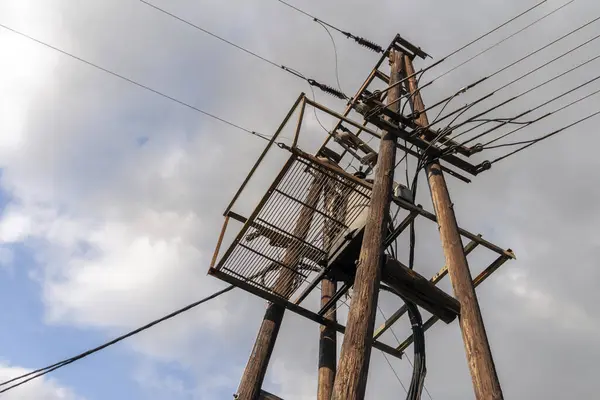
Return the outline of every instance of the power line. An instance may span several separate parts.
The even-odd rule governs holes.
[[[326,25],[325,25],[319,21],[318,22],[320,26],[322,26],[327,33],[331,40],[334,52],[335,62],[335,74],[338,88],[342,93],[343,91],[340,83],[339,74],[338,57],[337,46],[335,41],[329,30]]]
[[[152,8],[181,22],[202,32],[212,37],[240,50],[273,66],[279,69],[284,67],[254,52],[249,50],[226,39],[201,27],[200,26],[178,16],[145,0],[139,0],[139,1]]]
[[[555,76],[539,84],[488,109],[472,117],[452,128],[448,127],[447,130],[452,130],[462,126],[484,115],[505,105],[554,81],[600,58],[600,54],[599,54],[574,67]],[[501,127],[507,124],[511,119],[485,131],[465,141],[460,145],[463,145],[484,136]],[[595,81],[597,79],[593,79],[552,99],[541,105],[545,105],[569,93]],[[476,126],[447,139],[446,142],[453,140],[487,123],[488,122],[483,122]],[[514,119],[521,117],[536,109],[536,108],[533,109],[520,114],[513,118]],[[446,151],[448,152],[452,151],[458,146],[454,146]],[[472,106],[480,101],[477,101],[470,105]],[[490,96],[486,96],[481,99],[489,97]],[[550,62],[557,60],[555,59]]]
[[[384,352],[380,350],[381,353],[384,357],[387,363],[391,369],[397,380],[400,384],[406,393],[408,394],[408,391],[400,378],[398,374],[394,368],[392,364],[385,353]]]
[[[529,53],[517,60],[499,69],[490,75],[486,76],[458,91],[457,93],[463,93],[471,89],[492,78],[536,54],[544,50],[561,41],[592,24],[600,20],[600,16],[574,29],[555,40],[541,47],[534,51]],[[468,105],[459,108],[447,114],[434,123],[436,124],[466,109],[471,107],[480,102],[492,96],[497,92],[516,82],[526,76],[542,68],[557,60],[555,59],[537,68],[536,69],[525,74],[495,90],[483,97]],[[427,111],[443,103],[456,95],[456,93],[440,101],[434,105],[427,108],[423,111]],[[432,80],[421,87],[421,90],[432,83]],[[425,128],[429,128],[435,124],[431,123]],[[584,45],[590,42],[589,41],[583,44]],[[591,40],[598,39],[596,37]],[[569,50],[573,51],[577,48]],[[561,57],[567,54],[568,52],[561,56]]]
[[[447,75],[477,58],[498,46],[514,37],[533,26],[566,7],[571,4],[577,0],[571,0],[566,3],[556,8],[540,17],[524,27],[501,40],[488,47],[469,58],[463,62],[457,65],[433,79],[435,81]]]
[[[397,342],[400,347],[401,343],[398,337],[393,329],[394,328],[390,326],[390,330],[393,336]],[[384,320],[387,320],[387,318],[380,306],[377,306],[378,309]],[[430,393],[425,385],[423,385],[423,387],[427,394],[430,399],[430,400],[434,400],[433,399]],[[406,356],[409,363],[414,370],[414,366],[412,362],[408,357],[408,353],[403,355]],[[404,388],[404,386],[401,381],[401,383],[403,388]],[[391,367],[391,365],[388,360],[388,365],[389,363]],[[384,354],[383,351],[382,354]],[[397,374],[396,377],[398,377]]]
[[[577,125],[596,116],[596,115],[600,114],[600,110],[585,117],[565,126],[547,134],[542,136],[535,139],[525,141],[510,143],[502,145],[492,146],[495,147],[501,147],[514,146],[524,144],[526,145],[518,149],[496,159],[490,162],[492,164],[496,163],[513,155],[520,152],[533,145],[555,135],[567,130],[572,127]]]
[[[282,0],[276,0],[288,7],[310,18],[315,22],[328,27],[346,36],[347,38],[352,39],[360,45],[378,53],[383,53],[384,49],[380,46],[369,40],[352,34],[352,33],[345,31],[321,19],[302,10],[297,7]]]
[[[541,108],[582,88],[587,86],[600,79],[600,75],[593,78],[550,99],[537,106],[519,114],[513,118],[497,121],[502,123],[481,133],[461,143],[460,146],[464,146],[470,142],[486,135],[493,131],[498,129],[510,123],[514,123],[524,125],[522,128],[529,126],[543,119],[566,109],[573,105],[578,103],[590,97],[599,91],[594,92],[568,104],[531,121],[517,122],[515,120],[533,112]],[[500,137],[501,138],[509,135],[507,134]]]
[[[592,42],[600,38],[600,34],[599,34],[579,45],[548,61],[524,74],[495,90],[494,93],[498,92],[536,72],[583,47]],[[556,76],[551,79],[508,100],[510,102],[541,87],[586,65],[599,58],[600,58],[600,55],[598,55]],[[502,103],[493,107],[482,114],[479,114],[474,117],[470,118],[456,126],[452,127],[453,130],[465,125],[470,122],[475,118],[478,118],[503,105],[507,104],[507,102]],[[459,134],[456,137],[469,132],[477,127],[475,127]]]
[[[84,59],[71,53],[49,44],[3,24],[0,24],[0,27],[19,35],[44,46],[85,64],[113,76],[158,95],[169,100],[184,106],[211,118],[219,121],[237,129],[253,135],[265,140],[270,140],[269,136],[250,130],[199,108],[188,103],[173,97],[127,77]]]
[[[231,46],[277,68],[306,81],[311,85],[317,87],[323,91],[335,97],[345,100],[347,100],[349,97],[339,90],[325,84],[320,83],[316,80],[307,78],[302,74],[297,71],[282,64],[279,64],[244,47],[234,43],[195,24],[145,0],[138,0],[142,3],[168,16],[193,28],[211,36],[222,42]]]
[[[21,380],[23,381],[14,384],[0,391],[0,394],[8,391],[49,373],[89,356],[126,339],[142,332],[156,325],[194,308],[200,305],[234,289],[235,286],[231,285],[202,299],[177,310],[163,317],[153,321],[128,333],[118,337],[104,344],[74,356],[45,367],[22,375],[0,383],[0,387],[5,386],[11,383]]]
[[[395,87],[399,85],[418,74],[422,74],[427,71],[439,65],[445,61],[449,58],[455,55],[474,44],[507,25],[511,23],[535,9],[548,1],[549,0],[542,0],[528,9],[511,18],[498,26],[483,34],[457,49],[442,58],[434,63],[416,72],[411,75],[406,77],[392,85],[386,88],[381,90],[380,93],[384,93]]]
[[[459,48],[455,50],[443,58],[444,59],[448,58],[456,54],[470,46],[479,41],[509,24],[545,3],[548,1],[546,0],[542,0],[526,10],[511,18],[505,22],[496,27],[475,39]]]
[[[599,93],[600,93],[600,89],[595,91],[568,104],[557,109],[542,116],[537,119],[526,124],[526,125],[512,131],[506,133],[497,138],[493,139],[482,145],[482,149],[491,149],[499,146],[488,146],[514,133],[527,127],[532,124],[537,122],[550,116],[558,113]],[[576,88],[560,96],[570,93],[588,84],[590,82],[586,82],[586,83],[577,88]],[[593,81],[600,79],[600,75],[592,80]]]

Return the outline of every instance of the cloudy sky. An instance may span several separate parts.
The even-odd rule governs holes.
[[[0,376],[2,380],[68,357],[226,286],[206,273],[225,206],[264,145],[264,141],[127,83],[6,30],[0,28],[0,302]],[[597,261],[600,256],[598,167],[596,121],[592,120],[499,164],[469,185],[449,181],[460,224],[517,254],[518,260],[506,264],[478,291],[505,397],[511,399],[596,398],[600,325]],[[164,15],[136,0],[0,0],[0,24],[6,25],[250,129],[271,135],[300,92],[308,90],[306,83]],[[264,311],[264,301],[237,290],[121,344],[3,396],[7,399],[227,399],[234,393]],[[327,1],[294,0],[294,4],[336,25],[385,46],[398,31],[437,59],[529,7],[535,1],[503,0],[418,1]],[[330,85],[336,85],[335,59],[331,41],[322,27],[274,0],[154,0],[156,4],[260,54]],[[576,0],[563,10],[442,79],[424,93],[425,102],[432,103],[599,15],[600,4],[593,0]],[[281,333],[264,387],[286,399],[312,399],[315,393],[318,327],[289,313]],[[474,398],[458,325],[436,326],[427,334],[428,366],[427,388],[433,400]],[[378,57],[336,34],[340,84],[345,93],[353,93]],[[600,21],[527,64],[508,71],[467,96],[477,97],[599,33]],[[557,64],[505,90],[494,103],[529,88],[600,53],[600,45],[594,42]],[[368,398],[403,398],[404,391],[380,353],[373,352]],[[430,72],[431,79],[567,1],[550,0],[534,12]],[[435,225],[418,224],[417,268],[427,276],[442,266]],[[597,74],[597,63],[529,96],[504,114],[529,108]],[[592,99],[537,128],[521,134],[528,139],[600,109],[600,100]],[[407,361],[391,361],[406,386],[412,373]],[[340,110],[345,104],[318,92],[317,99]],[[393,299],[382,298],[382,308],[390,314],[397,305]],[[310,115],[307,128],[315,136],[323,135]],[[431,209],[425,184],[418,200]],[[409,330],[405,320],[397,326],[398,337]],[[485,265],[470,265],[477,272]]]

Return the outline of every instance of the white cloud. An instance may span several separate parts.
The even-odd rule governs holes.
[[[60,385],[55,379],[42,377],[15,388],[7,392],[2,394],[3,399],[10,400],[29,400],[33,399],[40,400],[83,400],[83,398],[78,396],[70,389]],[[4,364],[0,364],[0,381],[4,381],[27,373],[31,371],[27,369],[19,367]]]
[[[15,199],[0,216],[0,243],[22,242],[29,245],[41,267],[36,272],[49,323],[97,329],[108,334],[119,333],[211,293],[223,284],[205,276],[223,209],[263,142],[2,31],[0,47],[15,55],[0,65],[0,115],[0,185]],[[592,293],[575,290],[593,281],[599,240],[594,217],[599,191],[576,183],[584,175],[591,182],[599,165],[591,144],[571,153],[561,141],[527,157],[516,158],[512,167],[497,166],[469,187],[450,184],[460,221],[470,228],[494,227],[495,242],[516,248],[518,268],[528,271],[484,284],[482,304],[494,299],[488,321],[491,334],[525,320],[523,331],[532,335],[540,324],[550,321],[562,334],[547,345],[560,343],[568,326],[589,326],[596,333],[598,316],[583,307],[599,300]],[[90,4],[59,1],[33,7],[33,1],[5,2],[20,11],[1,15],[24,30],[260,132],[270,133],[305,84],[230,49],[135,2],[126,6],[117,0]],[[261,301],[240,293],[232,293],[196,311],[152,330],[131,343],[136,351],[155,360],[175,360],[197,373],[198,380],[234,388],[264,309]],[[198,6],[194,2],[161,3],[278,60],[330,84],[335,79],[331,46],[317,25],[277,5],[241,1]],[[285,398],[312,398],[316,371],[316,325],[304,326],[283,331],[269,380]],[[468,3],[474,14],[490,17],[476,22],[459,7],[415,6],[414,12],[451,24],[458,33],[442,31],[443,23],[430,25],[436,33],[423,36],[421,46],[437,56],[512,14],[506,5]],[[388,19],[363,2],[346,2],[347,14],[338,13],[339,4],[298,3],[383,44],[399,29],[404,33],[421,27],[422,18],[407,18],[399,25],[397,16],[407,12],[399,2],[388,2]],[[439,397],[452,382],[450,398],[462,399],[472,394],[457,327],[434,327],[428,337],[433,343],[429,368],[434,391],[439,387]],[[338,39],[341,79],[346,92],[360,82],[376,57]],[[452,88],[506,60],[491,59],[459,72],[456,80],[439,82],[425,100],[437,99]],[[374,358],[374,376],[387,373],[368,388],[374,396],[400,391],[382,358]],[[500,359],[523,342],[516,336],[495,338],[492,344]],[[425,246],[418,263],[437,270],[431,246]],[[175,378],[161,384],[181,396],[191,395]],[[516,297],[523,303],[504,314],[501,305]],[[593,249],[566,256],[567,245]],[[508,383],[518,389],[525,385],[516,373]],[[548,348],[529,346],[535,357],[542,357]],[[554,166],[558,154],[575,167]],[[137,377],[146,384],[155,377],[152,370]],[[549,396],[541,384],[531,390],[541,398]],[[308,128],[320,133],[310,113],[307,119]],[[227,364],[225,373],[208,367]],[[140,137],[149,138],[142,147],[137,144]],[[319,94],[319,99],[340,106]],[[597,334],[586,336],[592,344]],[[588,275],[577,275],[577,266]],[[419,232],[420,242],[428,237]],[[523,8],[517,0],[511,6]]]

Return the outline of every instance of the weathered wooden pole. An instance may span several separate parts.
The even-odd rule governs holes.
[[[441,240],[449,275],[456,298],[460,303],[461,312],[459,319],[468,362],[473,382],[475,394],[478,400],[495,400],[504,399],[495,367],[485,328],[468,264],[463,248],[453,207],[439,161],[430,159],[426,166],[426,171],[434,208],[437,218]],[[413,76],[406,81],[407,90],[412,94],[413,112],[420,112],[417,122],[422,126],[428,126],[429,122],[426,113],[422,112],[425,108],[414,75],[414,67],[410,58],[405,55],[404,59],[407,76]]]
[[[242,400],[258,400],[261,393],[261,389],[270,359],[285,312],[285,307],[269,302],[251,354],[238,388],[237,399]],[[304,240],[308,234],[322,189],[322,177],[318,173],[313,179],[304,202],[307,205],[302,207],[294,229],[293,235],[298,238]],[[289,297],[298,277],[292,270],[297,268],[301,256],[302,246],[290,246],[283,257],[282,263],[291,269],[281,268],[273,290],[282,296]]]
[[[321,325],[320,330],[319,346],[318,383],[317,400],[330,400],[332,395],[336,371],[337,357],[337,332],[335,329]],[[326,277],[321,281],[321,306],[324,307],[335,294],[337,287],[337,283],[332,278]],[[337,321],[336,308],[334,306],[324,317],[330,320]]]
[[[393,133],[385,132],[381,140],[373,187],[369,213],[357,268],[352,299],[338,367],[336,375],[332,400],[363,400],[365,394],[380,282],[384,251],[383,245],[388,224],[396,154],[396,138]],[[390,54],[391,71],[390,84],[401,80],[402,54],[392,50]],[[388,103],[400,97],[400,86],[396,86],[388,93]],[[394,111],[399,111],[399,102],[393,105]]]
[[[321,325],[320,329],[319,348],[317,400],[331,400],[336,372],[337,358],[337,333],[335,329]],[[339,189],[334,180],[330,180],[323,186],[323,196],[326,215],[338,221],[345,221],[348,191],[345,187]],[[324,249],[328,255],[333,243],[342,229],[339,225],[330,220],[326,219],[324,223],[324,230],[323,235],[324,245]],[[337,282],[332,277],[326,276],[321,282],[321,307],[324,307],[332,299],[336,292],[337,288]],[[332,321],[337,321],[336,307],[333,307],[324,317]]]

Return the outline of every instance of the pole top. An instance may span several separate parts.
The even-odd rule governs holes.
[[[416,46],[398,34],[397,34],[393,42],[393,47],[397,50],[402,52],[408,55],[413,59],[417,56],[423,59],[428,58],[426,57],[433,58],[419,47]]]

